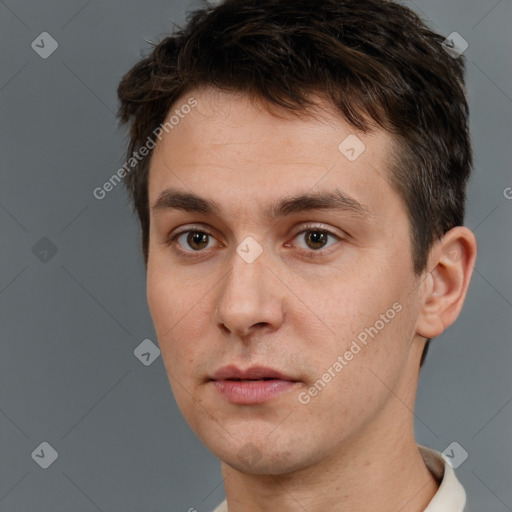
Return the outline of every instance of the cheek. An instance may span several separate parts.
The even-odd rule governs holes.
[[[148,268],[147,282],[146,289],[148,305],[155,329],[159,338],[167,331],[171,330],[173,325],[176,321],[179,313],[177,309],[179,305],[176,300],[176,295],[172,279],[156,272]]]
[[[379,368],[383,367],[392,368],[397,358],[401,359],[409,346],[409,315],[400,292],[402,286],[389,277],[389,272],[374,270],[373,275],[360,275],[350,279],[334,280],[321,290],[309,291],[304,286],[304,301],[311,307],[310,318],[316,317],[321,320],[317,325],[324,326],[324,334],[317,339],[322,342],[317,350],[310,350],[312,364],[320,371],[327,369],[341,356],[347,352],[348,366]],[[311,327],[307,328],[307,321],[302,319],[304,326],[311,334]],[[364,379],[354,374],[351,378]]]
[[[168,372],[172,375],[186,376],[188,368],[193,368],[196,362],[199,347],[196,342],[198,334],[204,326],[199,325],[205,319],[204,312],[198,313],[202,306],[201,295],[196,296],[193,290],[188,290],[186,294],[181,291],[183,286],[178,276],[148,271],[147,286],[147,299],[150,312],[158,339],[164,363]]]
[[[178,406],[187,420],[193,422],[196,414],[194,401],[192,395],[196,396],[197,374],[201,370],[204,357],[204,346],[199,341],[205,337],[204,319],[208,317],[204,309],[205,305],[200,299],[181,293],[176,286],[177,279],[167,277],[159,275],[157,279],[152,279],[148,274],[147,289],[148,304],[155,328],[164,365],[173,394]]]

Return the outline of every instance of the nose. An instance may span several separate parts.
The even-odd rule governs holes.
[[[225,333],[245,338],[256,332],[264,330],[271,332],[278,329],[282,325],[285,313],[283,297],[280,295],[284,292],[283,286],[267,266],[268,260],[263,252],[255,261],[248,263],[235,251],[232,258],[232,266],[219,288],[213,319],[214,324]]]

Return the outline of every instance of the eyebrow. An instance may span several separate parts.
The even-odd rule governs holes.
[[[368,207],[337,189],[328,192],[306,193],[283,198],[272,203],[266,212],[266,216],[272,220],[296,213],[315,210],[322,210],[345,211],[363,219],[367,219],[373,216]],[[202,197],[193,193],[172,189],[165,189],[152,206],[153,213],[163,210],[176,210],[201,213],[221,217],[221,206],[214,201]]]

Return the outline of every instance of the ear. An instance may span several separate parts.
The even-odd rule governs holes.
[[[456,320],[462,308],[472,274],[476,259],[477,247],[475,236],[467,227],[457,226],[448,231],[431,249],[426,273],[422,277],[421,298],[422,302],[421,309],[416,326],[416,334],[429,339],[439,335]]]

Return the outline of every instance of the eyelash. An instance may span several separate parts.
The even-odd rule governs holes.
[[[200,233],[205,234],[212,238],[215,238],[212,234],[205,230],[200,228],[195,228],[182,231],[175,234],[170,237],[167,243],[170,246],[174,246],[175,251],[181,254],[191,257],[200,257],[209,249],[197,250],[187,250],[179,248],[177,241],[178,238],[184,235],[192,233]],[[298,232],[292,237],[292,240],[303,234],[310,232],[317,232],[326,234],[329,237],[333,238],[338,241],[343,241],[343,238],[329,230],[321,226],[313,225],[308,225]],[[306,257],[313,258],[324,256],[329,252],[329,249],[333,244],[325,249],[321,248],[316,250],[312,249],[302,249],[301,252],[304,252]]]

